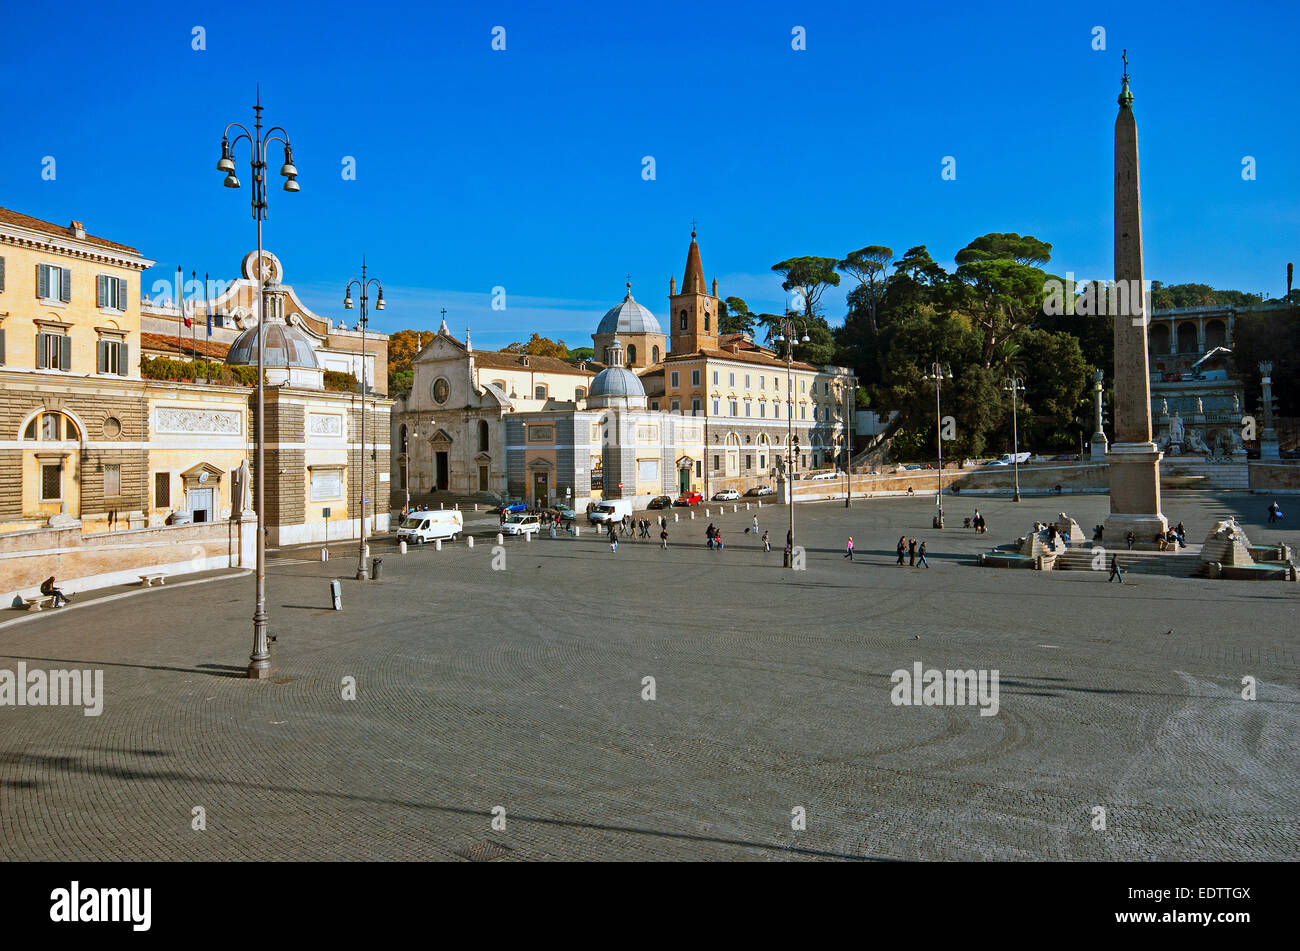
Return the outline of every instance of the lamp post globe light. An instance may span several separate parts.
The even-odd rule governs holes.
[[[368,580],[367,553],[365,482],[365,453],[366,447],[365,404],[367,388],[366,379],[366,359],[365,334],[368,321],[368,291],[372,286],[377,289],[376,310],[383,310],[385,306],[382,284],[377,278],[366,278],[367,268],[363,255],[361,277],[350,280],[345,287],[344,309],[352,309],[354,305],[351,292],[354,285],[360,289],[360,316],[358,321],[361,331],[361,369],[359,385],[361,400],[361,435],[360,457],[361,469],[358,487],[358,497],[360,502],[359,521],[359,539],[357,580]],[[377,497],[372,504],[377,506]]]
[[[1013,501],[1017,502],[1021,501],[1018,473],[1018,405],[1017,400],[1018,394],[1025,391],[1024,381],[1020,378],[1012,376],[1006,379],[1004,383],[1004,390],[1011,393],[1013,404],[1013,463],[1015,474],[1015,485],[1013,497]]]
[[[217,170],[226,173],[223,185],[236,190],[242,186],[235,173],[235,148],[241,140],[247,140],[250,148],[251,211],[256,223],[258,284],[257,305],[258,310],[256,412],[257,429],[255,502],[257,515],[257,535],[255,584],[254,643],[246,675],[252,679],[269,679],[272,670],[267,628],[265,551],[266,547],[264,385],[266,271],[263,262],[263,225],[267,212],[267,150],[274,141],[282,144],[284,160],[279,173],[285,178],[283,190],[290,193],[299,191],[288,133],[279,125],[263,131],[259,85],[254,108],[255,118],[252,132],[241,123],[230,123],[224,128]],[[237,130],[238,134],[231,138],[231,130]]]
[[[787,314],[776,322],[777,335],[772,340],[778,344],[784,344],[787,367],[787,451],[786,478],[789,514],[788,547],[784,560],[786,568],[794,569],[794,503],[794,477],[799,451],[798,439],[793,430],[793,416],[795,401],[792,379],[793,351],[796,342],[810,343],[806,322],[802,322],[792,314]]]
[[[933,521],[933,527],[939,529],[944,528],[942,502],[942,439],[941,386],[943,379],[952,380],[952,375],[950,367],[936,360],[931,366],[924,379],[934,382],[936,390],[936,425],[938,468],[938,480],[936,500],[937,508],[937,513]]]

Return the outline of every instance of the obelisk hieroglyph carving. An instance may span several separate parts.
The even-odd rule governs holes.
[[[1110,514],[1105,523],[1104,539],[1111,545],[1121,542],[1130,530],[1135,534],[1138,547],[1156,548],[1155,536],[1169,527],[1161,511],[1159,464],[1162,454],[1152,439],[1147,330],[1147,307],[1144,282],[1137,130],[1125,51],[1122,83],[1115,129],[1115,213],[1114,232],[1116,293],[1121,306],[1114,318],[1114,394],[1113,417],[1114,439],[1108,451],[1110,498]]]

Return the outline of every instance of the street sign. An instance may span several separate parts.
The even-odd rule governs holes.
[[[324,507],[322,514],[323,518],[327,519],[331,517],[331,509],[328,507]]]

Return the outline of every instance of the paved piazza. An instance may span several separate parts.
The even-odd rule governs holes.
[[[625,541],[614,555],[597,536],[507,542],[506,570],[492,570],[492,529],[485,524],[477,545],[398,554],[385,542],[382,582],[354,582],[355,551],[339,545],[326,565],[311,551],[274,553],[268,584],[278,679],[259,683],[239,677],[250,649],[251,575],[153,590],[31,617],[10,611],[0,618],[0,668],[103,668],[106,699],[99,718],[72,707],[0,707],[0,857],[7,859],[508,859],[980,859],[1197,860],[1293,859],[1300,851],[1296,609],[1300,585],[1132,575],[1133,585],[1108,584],[1104,573],[977,569],[973,555],[1066,508],[1087,529],[1104,518],[1106,497],[949,500],[947,531],[929,531],[932,498],[801,504],[797,516],[809,567],[795,574],[780,568],[786,509],[765,505],[760,514],[777,550],[765,556],[742,530],[752,512],[725,516],[726,552],[705,550],[703,515],[674,525],[670,550]],[[920,661],[927,668],[1000,670],[1000,708],[893,706],[890,673]],[[1262,525],[1266,497],[1171,493],[1164,508],[1198,542],[1216,519],[1238,513],[1256,543],[1289,538]],[[929,539],[932,570],[895,567],[893,546],[901,533]],[[979,505],[991,524],[986,539],[956,526]],[[344,611],[329,611],[328,579],[343,574]],[[1258,700],[1240,698],[1242,677],[1258,681]],[[806,809],[807,830],[791,829],[794,808]],[[1094,806],[1106,809],[1105,831],[1091,828]],[[193,807],[205,809],[206,829],[191,829]],[[644,677],[655,677],[656,699],[642,700]],[[505,807],[505,830],[490,827],[495,806]],[[356,700],[341,698],[347,676],[356,677]],[[851,532],[858,559],[841,557]]]

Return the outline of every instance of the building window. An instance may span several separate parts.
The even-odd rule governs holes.
[[[729,415],[733,417],[738,416],[738,410],[737,401],[733,399],[729,401]]]
[[[670,386],[673,388],[679,388],[679,371],[670,371]]]
[[[575,401],[586,399],[587,393],[587,388],[579,386],[575,390]]]
[[[691,374],[691,382],[692,386],[700,386],[700,369],[692,369]]]
[[[746,453],[745,458],[745,470],[748,471],[752,468],[752,455]]]
[[[695,460],[695,473],[697,478],[702,477],[702,460]]]
[[[62,497],[62,464],[45,464],[41,466],[42,475],[41,482],[41,501],[60,501]]]
[[[489,452],[489,426],[486,421],[480,420],[478,424],[478,452]]]
[[[774,402],[773,405],[774,414],[774,418],[780,418],[780,402]]]
[[[636,346],[630,344],[627,348],[627,357],[626,362],[629,366],[635,364],[636,358]]]
[[[800,403],[800,419],[806,419],[806,404]]]
[[[702,409],[702,401],[698,398],[694,398],[692,401],[692,415],[698,415]]]
[[[759,404],[759,414],[760,418],[765,418],[766,404],[760,400]]]
[[[658,411],[660,407],[659,400],[651,400],[649,408],[654,411]]]
[[[720,467],[720,455],[715,454],[713,458],[713,471],[719,471]]]
[[[116,497],[121,495],[121,480],[120,465],[114,464],[108,464],[104,466],[104,496],[107,498]]]
[[[171,507],[170,472],[156,472],[154,478],[154,508],[167,508]]]
[[[71,367],[71,338],[65,335],[50,333],[38,332],[36,342],[36,368],[41,369],[53,369],[69,371]]]
[[[749,374],[744,374],[744,384],[746,389],[749,389],[751,385],[751,380]]]
[[[759,377],[759,389],[765,389],[765,377],[761,375]]]
[[[720,415],[720,399],[714,398],[712,402],[712,411],[713,415]]]
[[[129,367],[128,360],[128,344],[122,341],[110,339],[100,339],[97,345],[97,372],[101,374],[112,374],[124,376],[128,374]]]
[[[76,425],[69,417],[57,412],[48,412],[32,418],[26,427],[23,436],[24,440],[59,441],[76,441],[79,437],[79,431]]]
[[[43,300],[50,301],[58,301],[66,303],[70,301],[71,283],[70,269],[42,264],[37,266],[37,296]]]
[[[687,330],[687,312],[684,308],[680,313],[680,330]]]
[[[547,386],[544,384],[539,384],[535,386],[535,394],[534,398],[537,400],[547,400]]]
[[[712,382],[715,386],[719,384],[719,371],[715,370],[712,373]]]
[[[671,401],[670,407],[670,411],[677,414],[680,410],[680,401],[675,399]]]
[[[652,348],[652,362],[657,365],[660,361],[660,349],[657,345]]]
[[[113,277],[108,275],[97,275],[97,306],[101,308],[122,311],[127,310],[127,283],[125,279]]]
[[[450,388],[449,383],[445,378],[438,378],[433,383],[431,389],[431,394],[435,402],[439,404],[445,403],[449,397]]]
[[[735,373],[730,371],[729,376],[729,386],[734,387],[735,385]]]

